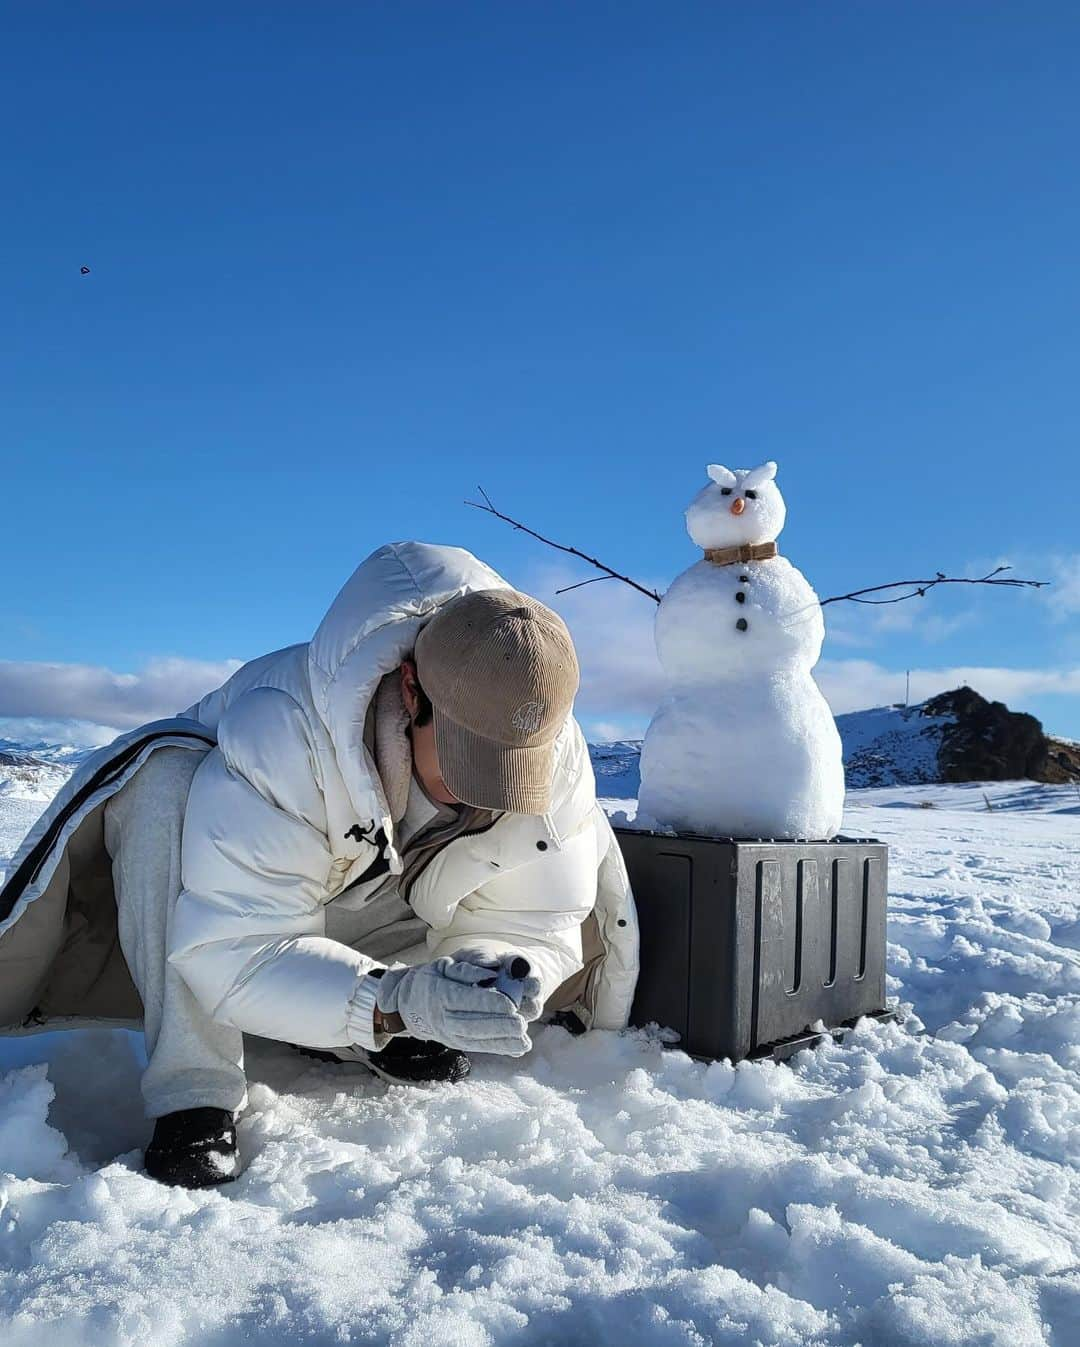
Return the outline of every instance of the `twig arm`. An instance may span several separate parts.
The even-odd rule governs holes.
[[[546,544],[559,550],[579,558],[605,573],[601,578],[619,579],[644,595],[659,603],[661,597],[656,591],[647,589],[629,577],[614,570],[595,558],[587,555],[574,547],[555,542],[496,509],[488,495],[482,487],[477,487],[484,500],[484,504],[467,500],[465,504],[489,513]]]
[[[929,590],[941,585],[966,584],[1034,588],[1044,587],[1051,582],[1001,577],[1010,567],[1002,564],[983,577],[949,577],[939,570],[933,579],[908,580],[868,587],[821,600],[822,607],[841,601],[850,601],[871,605],[898,603],[916,597],[924,597]],[[604,574],[555,591],[563,593],[603,579],[619,579],[658,604],[661,600],[660,594],[643,586],[574,547],[557,543],[498,510],[482,487],[478,487],[484,504],[468,500],[464,504],[491,514],[549,546],[587,562]],[[876,599],[864,597],[899,588],[911,591],[893,597]]]
[[[1046,586],[1051,582],[1011,578],[1000,578],[1004,572],[1012,568],[1003,565],[996,568],[985,576],[976,578],[948,577],[939,571],[933,579],[900,581],[866,588],[821,600],[822,607],[835,602],[847,600],[872,605],[896,603],[915,597],[924,597],[929,590],[942,584],[962,584],[1038,588]],[[897,588],[911,588],[911,593],[883,599],[868,599],[863,596]]]

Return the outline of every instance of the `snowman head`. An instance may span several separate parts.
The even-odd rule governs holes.
[[[776,462],[769,461],[755,468],[731,470],[718,464],[709,464],[707,471],[711,481],[695,497],[686,511],[687,529],[693,541],[703,549],[721,548],[750,543],[764,543],[774,541],[782,530],[786,516],[786,507],[774,480],[777,470]]]

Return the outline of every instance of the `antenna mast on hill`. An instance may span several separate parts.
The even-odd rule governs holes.
[[[905,707],[910,706],[910,670],[907,670],[906,675]]]

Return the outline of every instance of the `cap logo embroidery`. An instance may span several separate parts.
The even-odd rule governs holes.
[[[527,732],[534,732],[540,728],[543,705],[542,701],[532,701],[523,704],[517,708],[512,717],[512,724],[517,728]]]

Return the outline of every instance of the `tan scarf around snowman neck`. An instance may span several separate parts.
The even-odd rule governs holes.
[[[704,548],[704,557],[707,561],[720,565],[771,559],[779,555],[776,541],[758,544],[745,544],[724,548]]]

